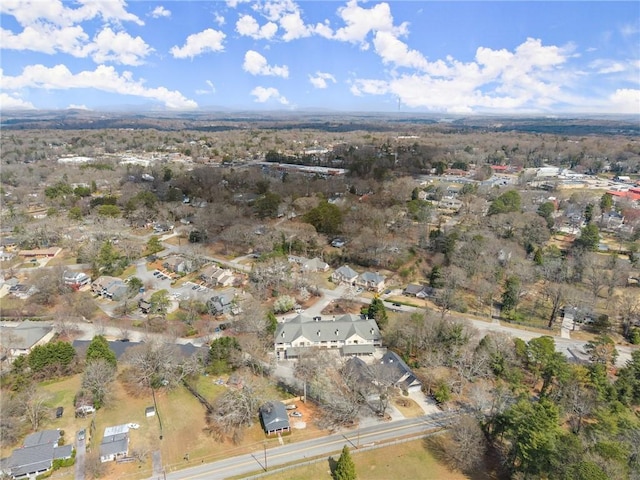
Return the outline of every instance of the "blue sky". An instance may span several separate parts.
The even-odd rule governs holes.
[[[373,1],[351,0],[297,1],[289,0],[164,1],[81,0],[67,3],[56,0],[1,0],[0,5],[0,110],[85,108],[93,110],[127,108],[166,110],[223,109],[302,111],[310,109],[353,111],[483,114],[640,113],[640,2],[601,2]]]

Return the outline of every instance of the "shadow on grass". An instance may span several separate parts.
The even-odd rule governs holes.
[[[502,472],[499,461],[492,455],[490,449],[487,451],[481,464],[471,470],[466,471],[460,469],[455,466],[455,462],[451,455],[448,454],[448,450],[451,446],[450,441],[445,435],[426,436],[423,440],[423,446],[437,461],[452,471],[459,471],[465,475],[471,480],[508,480],[509,476]]]
[[[338,461],[331,456],[328,459],[329,471],[330,469],[331,474],[331,478],[334,478],[334,473],[338,463]]]

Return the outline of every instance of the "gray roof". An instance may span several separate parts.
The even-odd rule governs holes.
[[[117,359],[120,359],[125,352],[130,348],[136,347],[144,344],[144,342],[137,342],[109,341],[108,344],[110,350],[115,354]],[[183,357],[190,357],[198,352],[206,352],[206,347],[197,347],[190,343],[185,344],[174,344]],[[72,346],[79,352],[85,352],[91,342],[90,340],[74,340]]]
[[[352,269],[347,265],[344,265],[335,270],[334,275],[343,277],[344,278],[357,278],[358,274],[357,272]]]
[[[360,274],[359,278],[364,281],[368,283],[373,283],[377,284],[384,281],[385,277],[381,275],[376,272],[365,272],[361,274]]]
[[[52,464],[54,447],[53,444],[42,444],[18,449],[14,450],[10,460],[11,474],[15,477],[31,473],[46,471],[51,468]]]
[[[26,320],[22,322],[16,327],[8,327],[4,326],[0,327],[0,334],[10,348],[21,349],[28,349],[34,346],[39,341],[53,330],[53,326],[45,323]]]
[[[342,351],[344,355],[368,354],[374,354],[374,344],[360,344],[358,345],[346,345],[342,346]]]
[[[405,294],[411,295],[415,295],[424,290],[425,286],[417,284],[408,284],[404,291]]]
[[[267,433],[280,430],[286,430],[290,428],[289,420],[286,408],[282,402],[272,401],[260,406],[260,415],[264,428]]]
[[[60,437],[60,430],[43,430],[31,434],[26,437],[24,441],[24,446],[29,447],[46,444],[57,444]]]
[[[127,433],[119,433],[121,434],[112,435],[104,437],[102,442],[100,446],[100,453],[101,457],[107,457],[112,455],[125,454],[128,452],[128,445],[129,441]]]
[[[356,333],[365,340],[372,341],[379,340],[381,337],[378,326],[374,319],[370,319],[363,315],[347,314],[333,318],[316,321],[321,317],[311,317],[301,314],[284,323],[279,323],[275,335],[275,343],[289,343],[303,336],[310,341],[333,341],[331,340],[344,341]]]
[[[303,265],[305,269],[312,270],[323,270],[327,268],[328,268],[328,264],[321,259],[316,257],[310,260],[305,261]]]
[[[53,458],[54,460],[59,459],[63,459],[70,458],[72,454],[73,450],[73,446],[71,445],[64,445],[54,448],[53,453]]]
[[[414,385],[420,385],[421,383],[414,374],[410,367],[406,364],[402,358],[394,352],[389,350],[385,353],[380,362],[391,367],[396,371],[396,378],[395,383],[399,383],[407,387]]]

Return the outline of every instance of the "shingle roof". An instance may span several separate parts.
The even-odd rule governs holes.
[[[31,434],[26,437],[24,441],[24,446],[29,447],[46,444],[56,444],[60,437],[60,430],[43,430]]]
[[[371,282],[376,284],[384,281],[385,277],[375,272],[365,272],[361,274],[360,275],[360,279],[368,283]]]
[[[333,274],[338,275],[344,278],[356,278],[358,275],[358,273],[352,269],[347,265],[346,265],[339,267]]]
[[[100,446],[100,453],[101,457],[107,457],[113,455],[122,454],[126,454],[128,451],[128,445],[129,441],[127,433],[119,433],[121,434],[112,435],[103,438],[103,440]]]
[[[280,430],[285,430],[289,428],[289,419],[287,413],[286,408],[282,402],[272,401],[274,402],[268,402],[261,407],[260,408],[260,415],[264,428],[267,433]]]
[[[39,472],[50,469],[52,465],[54,447],[53,444],[43,444],[14,450],[10,460],[11,474],[15,477],[30,473]]]
[[[35,344],[52,331],[53,327],[51,325],[40,322],[28,321],[29,320],[21,322],[17,327],[1,327],[0,332],[10,348],[21,349],[28,349],[34,346]]]
[[[320,317],[312,318],[301,314],[286,322],[279,324],[275,334],[275,343],[290,343],[298,338],[303,337],[311,341],[344,341],[354,335],[358,335],[365,340],[372,341],[376,340],[380,338],[380,331],[374,319],[370,319],[361,315],[347,314],[331,319],[326,319],[317,321]]]

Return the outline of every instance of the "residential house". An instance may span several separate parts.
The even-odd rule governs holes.
[[[410,368],[399,355],[392,351],[387,351],[379,363],[389,366],[392,373],[393,385],[407,392],[420,392],[422,388],[422,383],[417,378]]]
[[[68,459],[72,457],[72,445],[68,445],[58,446],[61,435],[61,430],[46,430],[33,433],[27,436],[22,447],[13,451],[13,452],[7,463],[10,476],[15,479],[24,478],[33,478],[38,475],[48,472],[53,467],[53,460],[60,459]]]
[[[62,250],[62,248],[56,247],[51,247],[49,248],[42,249],[24,250],[20,250],[18,255],[27,258],[52,258],[58,255]]]
[[[9,290],[9,294],[10,294],[20,299],[24,300],[30,297],[39,290],[34,286],[19,283],[14,285],[10,286]]]
[[[78,288],[87,285],[91,283],[91,279],[88,275],[83,272],[78,272],[74,271],[66,270],[63,275],[63,280],[65,285],[69,285],[73,288]]]
[[[192,261],[183,257],[179,255],[171,255],[164,259],[163,263],[163,267],[168,270],[177,273],[184,273],[188,272],[192,270]]]
[[[271,401],[261,406],[259,410],[260,414],[261,423],[266,434],[268,435],[272,435],[290,431],[289,419],[285,405],[281,402],[277,401]]]
[[[115,460],[126,457],[128,455],[129,443],[129,428],[127,424],[124,424],[105,428],[102,442],[100,445],[100,459],[102,463]]]
[[[0,262],[5,261],[9,261],[15,257],[15,253],[9,251],[5,251],[4,248],[0,247]]]
[[[367,290],[378,292],[378,293],[384,290],[385,286],[385,277],[376,272],[365,272],[356,277],[355,284]]]
[[[151,308],[151,302],[150,300],[151,296],[150,294],[146,294],[139,298],[138,303],[138,307],[139,307],[143,314],[147,314],[150,312]]]
[[[210,265],[201,272],[200,278],[207,283],[213,286],[229,287],[234,285],[236,282],[236,277],[230,269],[223,269],[215,265]]]
[[[55,332],[52,325],[42,322],[26,320],[14,326],[0,326],[0,335],[8,361],[12,361],[19,356],[28,355],[35,346],[44,345],[53,339]]]
[[[337,349],[343,356],[358,355],[372,355],[375,347],[382,346],[382,338],[376,321],[363,315],[348,314],[323,320],[321,316],[311,317],[300,314],[290,320],[278,324],[275,334],[274,342],[277,359],[295,359],[307,348],[316,348]]]
[[[436,294],[435,289],[429,286],[417,284],[408,284],[402,295],[414,297],[422,299],[430,298],[434,298]]]
[[[121,278],[106,276],[101,276],[92,283],[91,289],[94,294],[116,301],[124,299],[128,292],[128,287]]]
[[[308,260],[301,265],[303,269],[308,272],[325,272],[329,269],[329,265],[321,259],[316,257],[312,259]]]
[[[218,292],[207,301],[207,307],[212,315],[231,314],[235,314],[239,313],[235,304],[234,301],[236,295],[233,289]]]
[[[358,277],[358,273],[346,265],[340,267],[333,272],[331,276],[332,281],[337,284],[342,283],[354,284]]]

